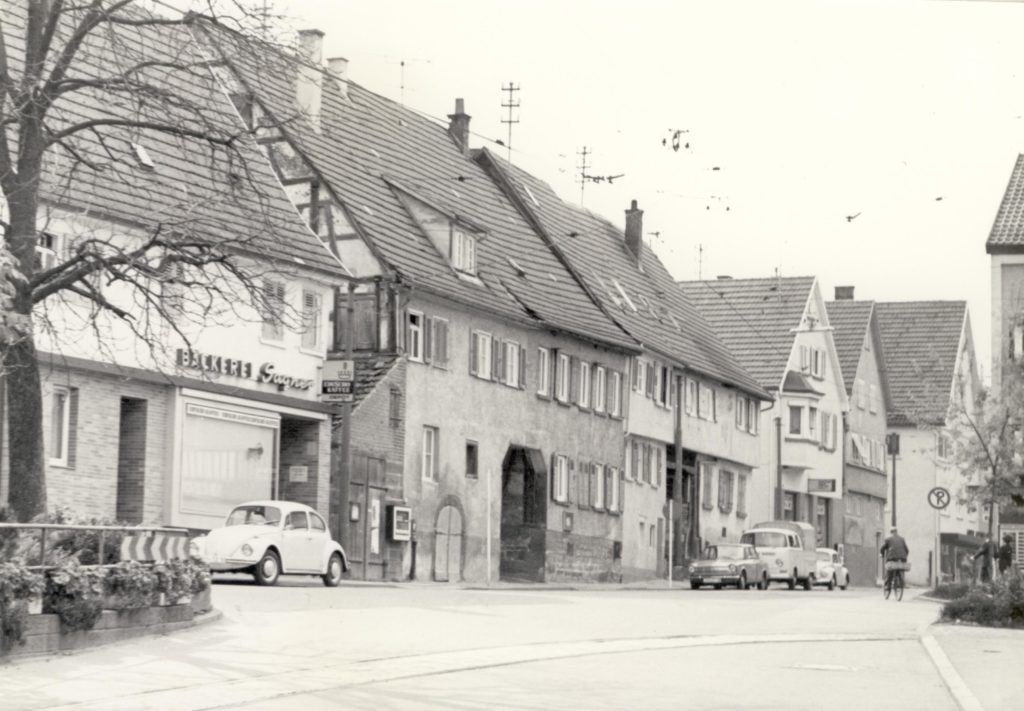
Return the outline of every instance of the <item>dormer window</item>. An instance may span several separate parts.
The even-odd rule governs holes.
[[[453,266],[457,271],[476,275],[476,237],[453,223],[451,230],[450,247],[450,259]]]

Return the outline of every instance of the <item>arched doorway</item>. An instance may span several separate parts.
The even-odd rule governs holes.
[[[543,457],[539,450],[513,445],[507,450],[502,469],[501,525],[500,534],[501,554],[499,572],[501,580],[544,582],[547,478],[547,471]]]
[[[461,511],[455,505],[448,503],[441,508],[438,514],[435,529],[434,571],[434,580],[441,582],[453,582],[461,579],[462,565],[463,519]]]

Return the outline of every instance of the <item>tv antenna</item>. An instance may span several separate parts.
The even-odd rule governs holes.
[[[514,98],[515,93],[521,90],[521,87],[516,85],[510,81],[507,86],[502,85],[502,91],[508,93],[508,99],[507,103],[504,102],[500,105],[508,110],[508,118],[500,121],[508,125],[507,140],[508,162],[512,163],[511,153],[512,149],[512,125],[520,122],[519,118],[513,119],[513,110],[520,107],[520,102]]]
[[[581,186],[581,191],[580,204],[583,205],[584,201],[585,186],[587,182],[601,183],[606,182],[611,184],[616,180],[625,176],[625,174],[605,175],[592,175],[587,173],[587,170],[590,166],[587,162],[588,155],[593,155],[593,151],[584,146],[581,150],[576,153],[580,156],[580,163],[576,166],[579,170],[579,179]]]

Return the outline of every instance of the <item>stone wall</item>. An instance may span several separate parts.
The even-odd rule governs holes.
[[[621,543],[601,537],[594,537],[565,532],[547,530],[546,548],[545,582],[622,582]],[[615,556],[618,548],[619,555]]]

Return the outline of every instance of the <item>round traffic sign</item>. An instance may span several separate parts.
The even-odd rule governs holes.
[[[945,509],[949,504],[951,500],[951,496],[949,490],[943,487],[933,487],[928,494],[928,502],[934,509]]]

